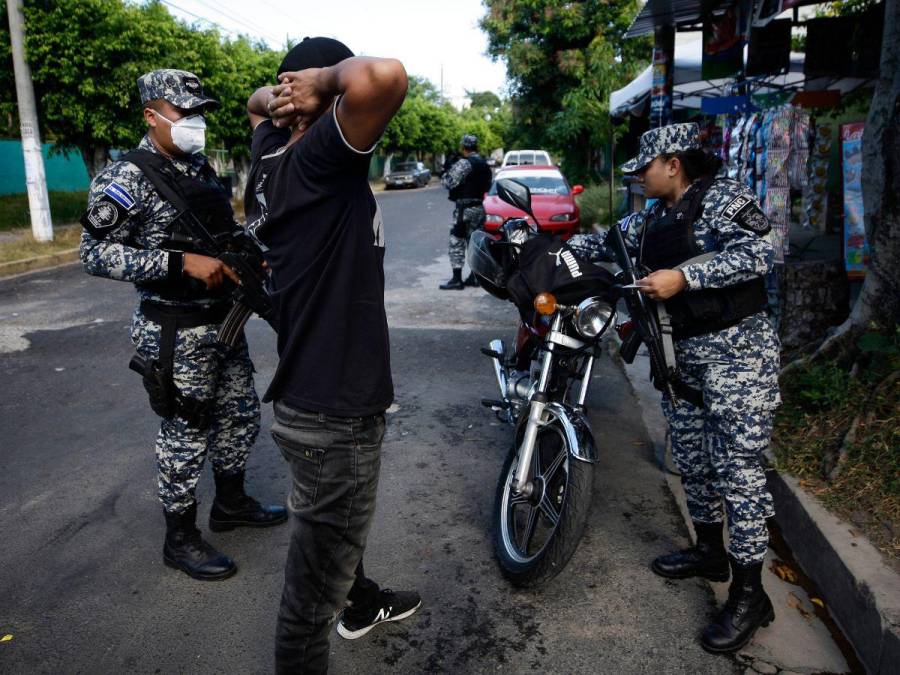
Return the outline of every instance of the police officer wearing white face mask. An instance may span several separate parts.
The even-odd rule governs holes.
[[[205,95],[198,77],[186,71],[166,69],[150,72],[137,79],[148,130],[138,147],[102,170],[92,181],[80,252],[84,268],[89,274],[134,283],[140,302],[133,319],[131,338],[144,365],[140,367],[153,411],[162,418],[156,444],[158,491],[167,524],[163,555],[165,564],[200,580],[222,579],[236,573],[236,563],[205,541],[196,525],[197,505],[195,490],[206,457],[210,457],[217,491],[209,516],[209,528],[219,531],[241,526],[264,527],[286,522],[286,510],[280,506],[264,506],[244,493],[244,471],[249,452],[258,435],[260,408],[253,381],[253,368],[243,335],[233,348],[217,342],[217,331],[233,303],[231,292],[238,278],[228,266],[203,252],[202,242],[195,241],[180,215],[182,208],[197,217],[213,235],[238,231],[228,194],[202,152],[205,142],[205,111],[219,104]]]

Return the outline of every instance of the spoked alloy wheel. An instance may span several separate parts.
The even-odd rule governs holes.
[[[549,580],[562,570],[576,549],[582,534],[590,504],[594,465],[573,458],[559,420],[555,419],[539,430],[528,476],[534,487],[531,496],[513,493],[511,485],[518,466],[518,447],[525,426],[520,425],[516,443],[510,451],[500,475],[495,502],[495,550],[504,575],[517,586],[536,586]]]

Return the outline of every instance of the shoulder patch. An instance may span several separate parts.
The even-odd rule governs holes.
[[[768,219],[752,197],[744,195],[738,195],[723,210],[722,215],[727,219],[736,223],[741,227],[760,235],[765,235],[770,231],[771,227]]]
[[[95,238],[101,240],[124,223],[128,215],[127,210],[115,200],[105,195],[95,201],[81,217],[80,221],[84,228]]]
[[[120,184],[116,182],[112,182],[104,188],[103,192],[127,210],[129,210],[135,206],[136,201],[126,189]]]

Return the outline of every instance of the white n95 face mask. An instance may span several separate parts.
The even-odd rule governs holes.
[[[205,134],[206,124],[203,115],[197,114],[188,116],[173,122],[160,113],[154,110],[153,112],[171,125],[171,135],[174,145],[187,154],[195,154],[203,150],[205,146]]]

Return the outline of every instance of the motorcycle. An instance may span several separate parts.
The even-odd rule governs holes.
[[[482,400],[499,418],[514,428],[514,441],[507,455],[497,484],[493,514],[495,552],[504,576],[516,586],[533,587],[549,581],[563,569],[575,551],[582,536],[590,506],[597,447],[584,410],[593,367],[603,350],[601,342],[615,320],[615,277],[605,269],[582,261],[559,239],[542,233],[525,218],[513,218],[504,223],[496,237],[481,230],[472,234],[466,258],[481,286],[494,296],[515,303],[522,320],[513,351],[497,338],[481,351],[491,359],[501,398]],[[526,213],[535,224],[529,188],[513,180],[498,180],[497,193],[502,200]]]

